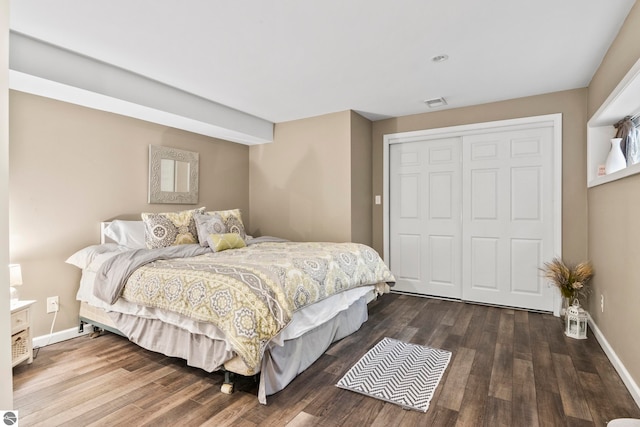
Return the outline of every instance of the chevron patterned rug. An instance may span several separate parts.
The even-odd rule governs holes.
[[[451,352],[408,343],[389,338],[384,338],[363,356],[337,383],[338,387],[396,404],[408,409],[426,412],[437,386],[443,375],[451,357]]]

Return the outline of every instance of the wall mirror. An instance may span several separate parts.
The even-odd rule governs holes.
[[[174,204],[198,204],[199,153],[168,147],[149,145],[149,186],[148,203]]]

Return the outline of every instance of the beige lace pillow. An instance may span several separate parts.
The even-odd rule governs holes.
[[[189,244],[198,243],[198,237],[197,230],[194,218],[194,214],[200,214],[204,212],[206,208],[202,207],[197,209],[167,213],[142,213],[141,216],[145,226],[145,241],[147,248],[152,249],[166,247],[183,244]]]
[[[246,239],[247,234],[246,233],[242,219],[240,209],[230,209],[232,210],[214,211],[207,212],[208,215],[219,215],[226,227],[226,233],[236,233],[240,235],[243,240]]]

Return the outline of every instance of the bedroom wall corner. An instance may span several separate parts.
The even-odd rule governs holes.
[[[295,241],[351,241],[351,183],[350,112],[346,111],[275,124],[274,142],[250,147],[250,196],[252,233],[258,236],[268,235],[286,238]]]
[[[372,245],[372,222],[371,211],[373,203],[372,182],[372,146],[371,142],[372,130],[372,122],[355,112],[351,110],[351,228],[351,241],[368,245]]]
[[[0,0],[0,235],[8,237],[9,231],[9,130],[9,85],[8,80],[9,64],[8,60],[9,54],[9,0]],[[7,379],[12,377],[12,364],[10,308],[9,281],[8,267],[4,267],[0,279],[0,343],[0,378],[4,378],[0,383],[0,410],[8,410],[13,409],[13,382]],[[9,243],[6,237],[0,244],[0,264],[6,266],[10,262],[9,253]]]
[[[249,150],[247,146],[204,136],[139,120],[11,90],[9,100],[11,133],[10,142],[9,212],[11,251],[11,260],[22,265],[24,285],[20,289],[22,298],[38,301],[32,308],[34,337],[48,335],[54,315],[46,313],[46,297],[60,296],[60,308],[53,332],[66,330],[77,326],[79,305],[75,299],[81,271],[63,262],[74,252],[88,245],[99,243],[99,222],[116,218],[133,220],[140,219],[140,213],[176,211],[204,206],[210,210],[240,208],[249,228]],[[200,156],[199,201],[197,205],[164,205],[147,203],[148,173],[148,148],[150,144],[167,146],[198,152]]]

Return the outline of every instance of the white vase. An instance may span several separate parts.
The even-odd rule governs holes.
[[[624,156],[620,147],[620,143],[623,138],[612,138],[611,141],[611,148],[606,160],[605,168],[606,174],[610,174],[625,168],[626,166],[626,160]]]

